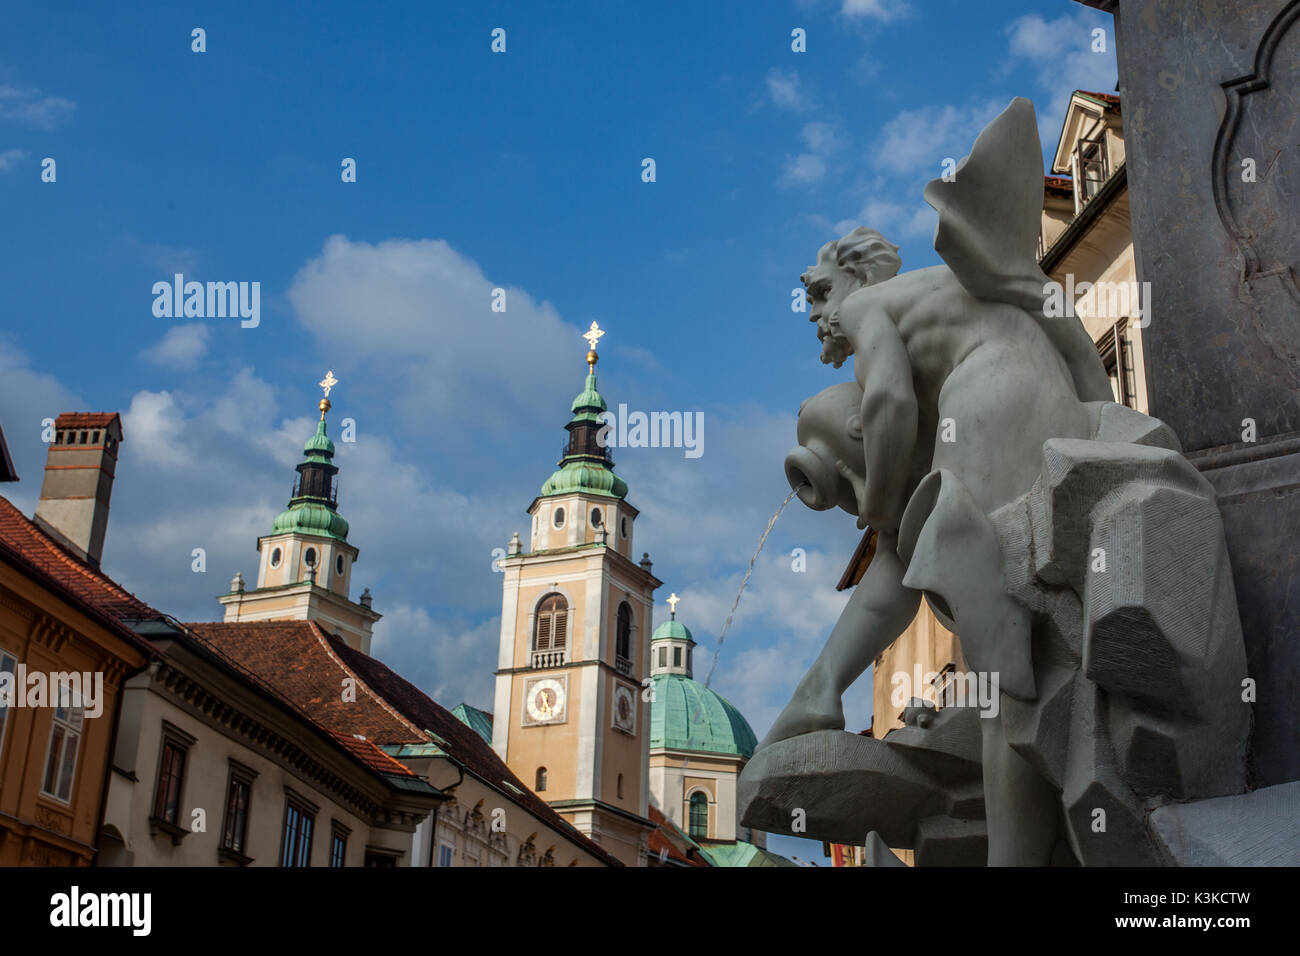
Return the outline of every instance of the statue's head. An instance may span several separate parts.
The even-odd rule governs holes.
[[[866,472],[860,415],[863,392],[854,380],[833,385],[804,401],[799,412],[797,428],[798,445],[785,457],[785,470],[788,481],[804,503],[815,510],[825,510],[838,506],[857,517],[857,498],[852,484],[839,470],[838,462],[843,462],[854,474],[861,476]]]
[[[878,231],[859,227],[842,238],[825,244],[819,251],[817,263],[801,276],[807,291],[811,306],[809,319],[817,323],[819,340],[823,343],[821,360],[838,368],[853,352],[853,345],[840,331],[837,323],[839,306],[850,294],[864,287],[894,277],[901,265],[896,246],[888,242]]]

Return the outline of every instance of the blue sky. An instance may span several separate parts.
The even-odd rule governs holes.
[[[595,319],[604,329],[599,385],[609,401],[638,409],[705,413],[704,455],[688,460],[679,449],[620,449],[615,458],[640,510],[635,548],[649,551],[665,589],[683,596],[679,616],[711,651],[761,529],[787,491],[782,469],[800,400],[849,375],[820,364],[813,326],[790,309],[791,291],[823,242],[866,224],[900,244],[904,269],[934,264],[933,217],[920,192],[1016,94],[1035,101],[1043,142],[1054,145],[1071,89],[1114,90],[1114,53],[1092,53],[1092,28],[1102,26],[1113,50],[1111,19],[1066,0],[1008,0],[991,5],[933,0],[825,0],[731,4],[341,4],[68,5],[56,16],[30,5],[9,10],[0,45],[0,419],[22,480],[4,492],[30,515],[41,487],[41,420],[67,410],[120,410],[127,417],[103,566],[144,600],[185,620],[214,619],[234,571],[255,577],[255,541],[285,504],[327,367],[340,379],[330,420],[356,419],[357,443],[339,445],[340,505],[361,553],[353,591],[368,585],[382,614],[373,651],[446,704],[490,705],[501,595],[491,551],[528,526],[524,511],[555,464],[569,405],[584,376],[582,331]],[[825,638],[845,599],[832,588],[858,537],[851,516],[810,512],[795,502],[774,529],[720,654],[712,685],[742,708],[761,738]],[[155,318],[151,286],[178,271],[197,281],[260,281],[261,321]],[[866,679],[845,698],[850,730],[870,722]],[[507,312],[490,312],[491,288],[507,288]],[[357,160],[357,183],[340,182],[343,157]],[[207,574],[191,572],[192,548],[206,548]],[[506,53],[489,51],[493,27],[506,29]],[[191,52],[192,28],[206,29],[207,53]],[[793,28],[807,31],[807,53],[791,51]],[[43,158],[56,160],[57,182],[41,182]],[[641,182],[643,158],[655,159],[656,182]],[[806,549],[807,572],[792,571],[793,549]]]

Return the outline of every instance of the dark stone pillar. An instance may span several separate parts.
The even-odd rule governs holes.
[[[1191,459],[1217,489],[1230,551],[1251,676],[1258,682],[1251,766],[1255,786],[1300,779],[1300,440],[1300,35],[1300,0],[1079,0],[1114,14],[1138,280],[1151,283],[1152,322],[1143,335],[1151,412],[1175,429]]]

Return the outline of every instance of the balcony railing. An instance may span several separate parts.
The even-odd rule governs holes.
[[[630,659],[620,656],[616,656],[615,661],[615,665],[616,669],[621,676],[632,677],[633,663]]]
[[[533,669],[543,669],[563,666],[566,662],[566,649],[532,651],[532,661],[531,665]]]
[[[612,467],[614,463],[610,445],[601,445],[597,438],[597,432],[589,431],[575,432],[569,440],[563,443],[561,447],[561,457],[581,455],[604,458]]]

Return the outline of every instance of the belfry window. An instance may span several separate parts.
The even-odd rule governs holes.
[[[547,788],[547,769],[544,767],[539,767],[536,772],[535,783],[535,792],[544,792]]]
[[[632,613],[627,601],[620,603],[617,613],[616,636],[616,657],[626,660],[631,660],[631,643]]]
[[[689,803],[689,833],[692,838],[708,838],[708,800],[705,793],[698,791],[691,795]]]
[[[536,619],[534,649],[538,651],[565,648],[567,643],[567,629],[568,607],[563,595],[552,593],[544,598],[539,607]]]

